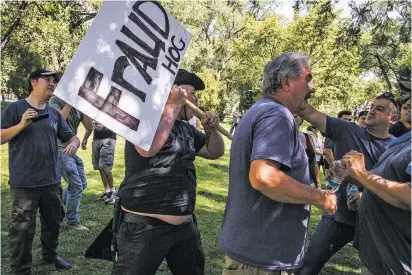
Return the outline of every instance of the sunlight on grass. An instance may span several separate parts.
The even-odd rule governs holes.
[[[196,214],[206,259],[206,275],[216,275],[221,274],[223,263],[224,254],[218,243],[218,238],[220,231],[226,200],[229,177],[229,150],[231,142],[225,138],[226,149],[225,154],[221,159],[212,161],[199,158],[195,161],[197,169],[197,197],[195,214]],[[107,261],[89,260],[84,259],[84,252],[94,239],[106,225],[111,218],[113,208],[96,200],[103,191],[103,185],[98,171],[92,170],[91,153],[91,147],[92,137],[90,137],[87,150],[79,150],[78,154],[82,159],[84,163],[88,182],[88,186],[84,192],[81,204],[80,213],[82,223],[90,228],[91,232],[72,232],[62,228],[60,238],[59,253],[69,259],[73,265],[73,269],[63,274],[96,275],[110,274],[111,268],[111,263]],[[6,275],[9,271],[8,244],[7,233],[10,216],[10,198],[8,182],[8,154],[7,145],[2,145],[1,150],[1,193],[2,197],[1,204],[1,231],[2,241],[1,258],[2,262],[1,273]],[[322,275],[337,274],[360,274],[359,261],[356,250],[347,246],[335,255],[322,271]],[[62,274],[50,266],[41,265],[41,247],[39,239],[39,218],[37,218],[37,227],[35,239],[33,245],[33,274]],[[115,185],[117,189],[124,177],[124,148],[125,140],[118,136],[116,144],[115,161],[113,171]],[[312,206],[312,211],[309,238],[321,217],[321,211]],[[166,264],[162,263],[156,275],[162,275],[171,274]],[[78,136],[82,138],[84,133],[84,129],[81,125]],[[229,124],[222,124],[227,129],[231,128]]]

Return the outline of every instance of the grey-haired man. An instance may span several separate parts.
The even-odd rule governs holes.
[[[310,212],[310,205],[314,205],[331,214],[335,212],[336,198],[333,192],[317,190],[311,186],[307,157],[293,115],[297,110],[304,107],[314,89],[308,57],[297,53],[283,53],[265,65],[263,81],[263,97],[252,106],[243,117],[232,143],[229,176],[229,190],[220,239],[220,243],[226,254],[223,274],[292,274],[302,263]]]

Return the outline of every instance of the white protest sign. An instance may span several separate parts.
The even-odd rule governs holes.
[[[57,86],[53,94],[59,98],[146,151],[150,148],[173,82],[190,41],[191,36],[157,1],[104,1],[98,13]]]

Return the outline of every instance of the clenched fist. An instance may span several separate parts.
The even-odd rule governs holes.
[[[336,211],[337,207],[337,198],[333,190],[325,190],[325,191],[321,191],[322,193],[322,197],[320,203],[316,205],[319,208],[325,212],[326,212],[327,215],[334,215]]]

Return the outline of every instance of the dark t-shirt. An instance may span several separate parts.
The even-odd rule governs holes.
[[[362,262],[374,275],[395,274],[411,274],[411,214],[410,210],[404,210],[391,205],[380,198],[375,194],[366,188],[363,193],[359,211],[354,244],[359,250],[359,254]],[[407,168],[411,161],[411,136],[409,132],[409,135],[390,146],[382,155],[378,163],[372,168],[370,172],[389,180],[410,185],[411,179],[410,171],[407,173]]]
[[[77,134],[77,130],[80,123],[83,119],[83,114],[79,111],[76,109],[72,107],[66,121],[70,128],[74,133],[75,134]],[[64,107],[66,103],[62,100],[55,96],[52,96],[50,100],[49,101],[49,105],[55,109],[60,112]],[[62,143],[60,140],[57,140],[58,148],[60,152],[64,151],[64,150],[67,146],[67,142]]]
[[[399,121],[398,120],[395,124],[391,125],[389,129],[389,133],[395,137],[399,137],[411,130],[409,129],[408,129]]]
[[[20,100],[10,104],[2,113],[1,120],[1,128],[6,129],[16,125],[20,122],[25,111],[30,108],[36,111],[40,114],[49,113],[49,118],[31,123],[11,140],[8,142],[9,154],[9,184],[13,187],[33,187],[44,186],[52,184],[58,184],[61,180],[60,169],[58,169],[57,160],[58,151],[57,144],[57,138],[65,142],[75,135],[74,134],[58,111],[46,105],[45,109],[40,110],[33,107],[25,100]]]
[[[324,144],[324,148],[328,148],[333,150],[334,148],[334,144],[332,140],[328,138],[325,138]]]
[[[302,263],[310,211],[310,205],[281,203],[271,199],[252,187],[248,177],[252,160],[263,159],[274,161],[281,164],[281,169],[289,176],[301,183],[309,186],[310,182],[307,158],[297,126],[292,115],[289,110],[271,99],[264,98],[257,101],[242,118],[231,146],[228,198],[224,215],[222,229],[219,241],[226,254],[233,259],[249,265],[270,270],[281,270],[298,268]]]
[[[325,135],[334,142],[334,156],[335,160],[341,160],[346,153],[352,150],[358,151],[364,155],[366,169],[369,170],[378,162],[379,158],[389,145],[394,138],[391,136],[385,139],[378,138],[370,134],[365,127],[358,126],[355,123],[346,121],[342,119],[327,116],[327,122]],[[338,205],[335,217],[336,221],[352,225],[355,225],[357,212],[348,210],[347,203],[347,198],[346,185],[342,184],[336,193],[338,201]],[[360,192],[363,188],[359,188]]]
[[[332,150],[333,153],[334,148],[334,144],[332,140],[326,137],[324,143],[324,148],[327,148]],[[325,169],[328,169],[331,164],[327,163],[326,158],[325,160],[327,164],[325,167]]]
[[[313,165],[313,162],[316,162],[316,154],[311,142],[310,143],[310,138],[308,133],[303,133],[304,137],[306,141],[306,147],[305,151],[308,159],[309,170],[310,176],[312,182],[315,183],[317,178],[316,176],[316,172]]]
[[[205,145],[205,136],[203,132],[197,130],[187,122],[177,120],[174,125],[168,138],[164,146],[155,156],[147,158],[140,155],[136,150],[134,145],[130,142],[126,142],[125,149],[125,178],[119,189],[118,193],[121,198],[123,206],[128,210],[145,213],[173,215],[185,215],[192,214],[195,206],[196,190],[196,179],[194,162],[196,153]]]
[[[105,139],[109,138],[114,139],[116,139],[116,133],[115,133],[109,129],[108,130],[105,126],[104,129],[100,131],[98,131],[94,130],[93,140]]]

